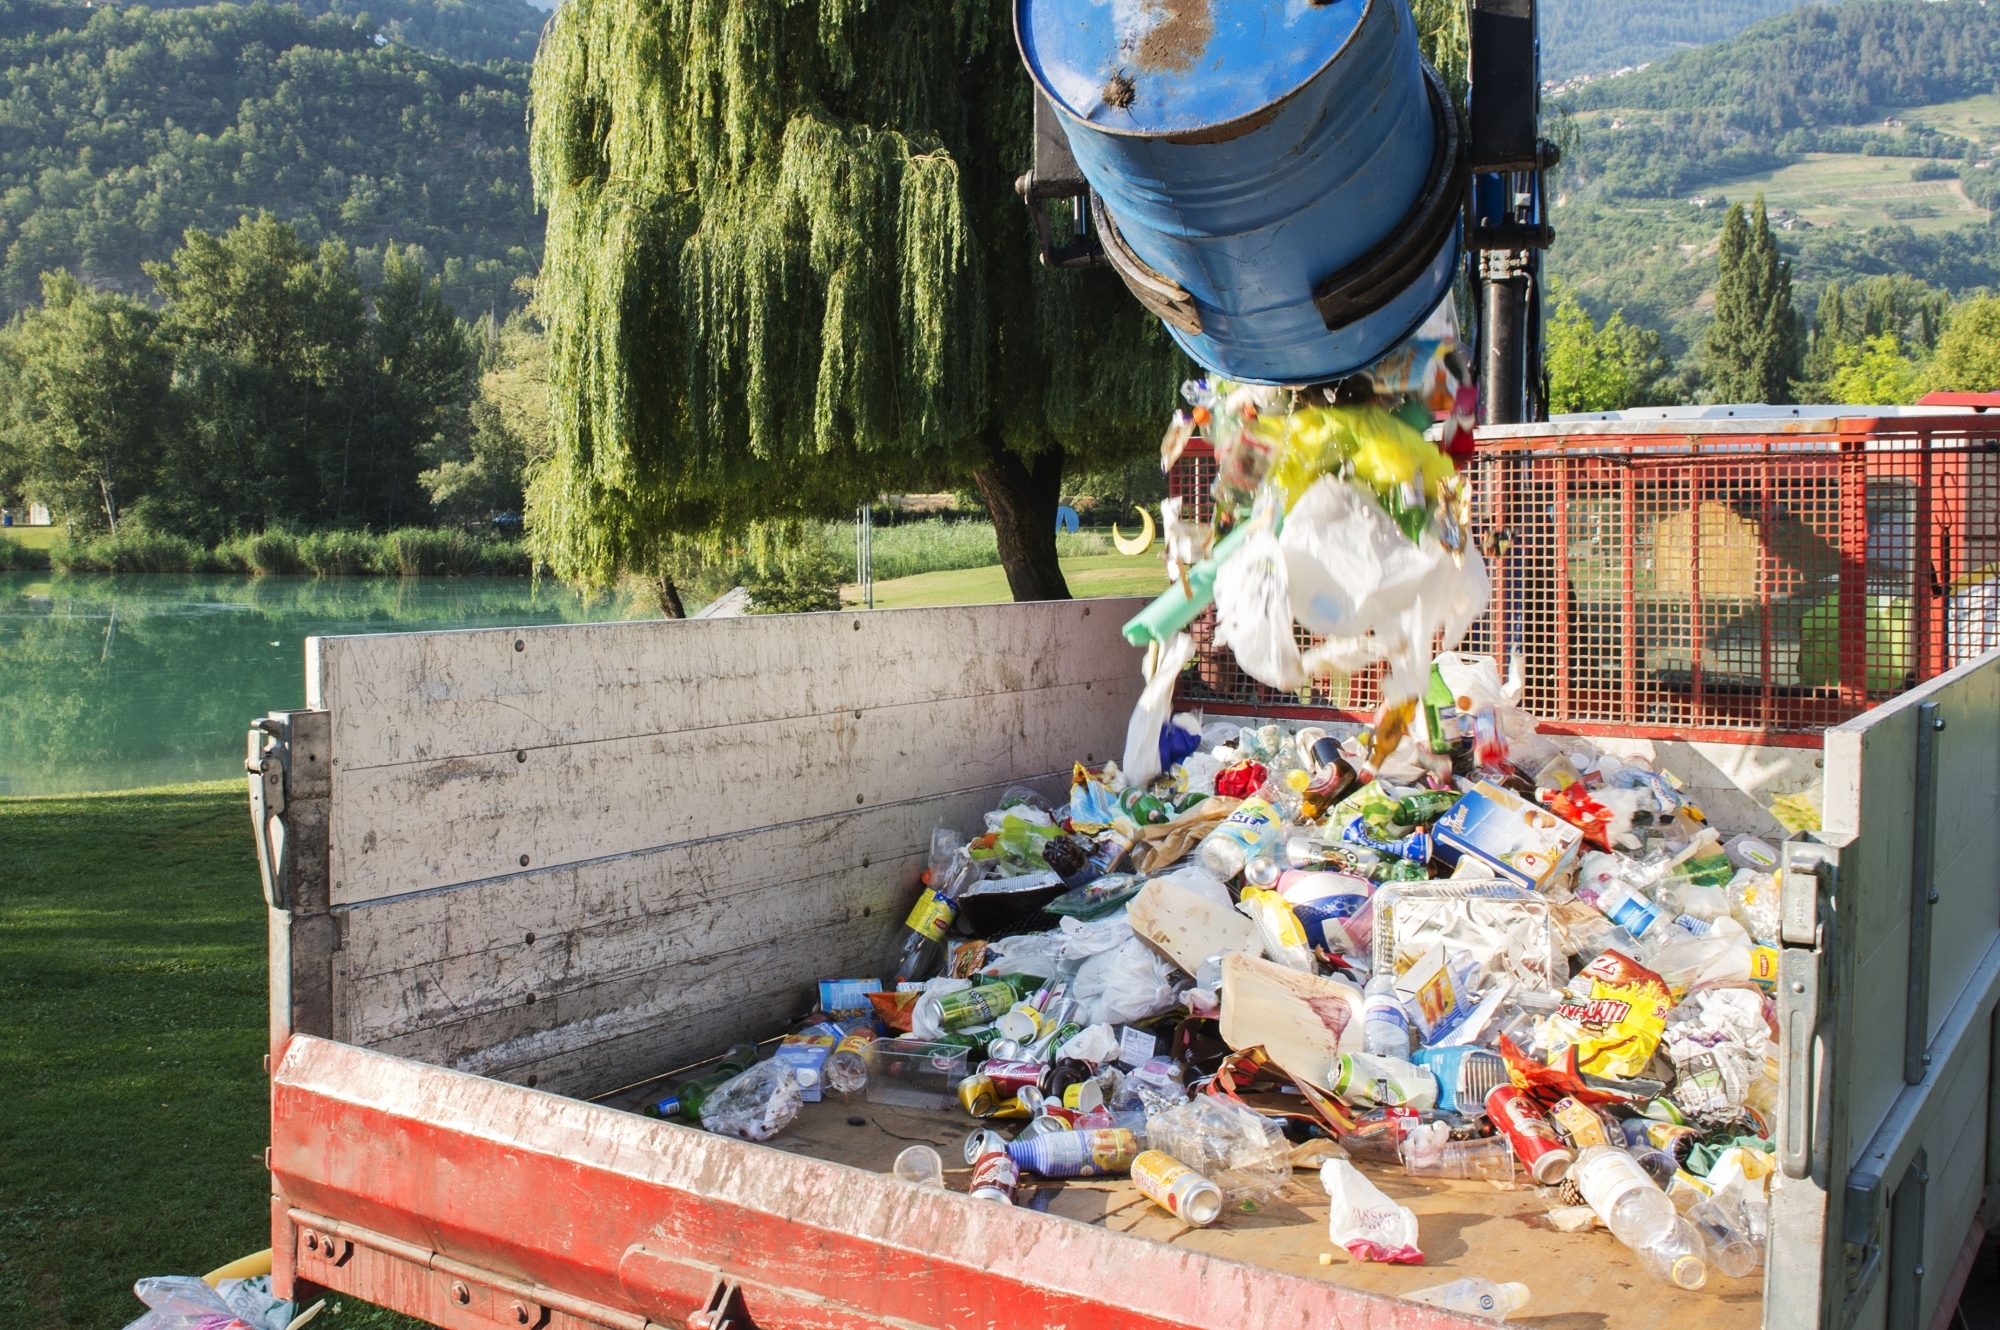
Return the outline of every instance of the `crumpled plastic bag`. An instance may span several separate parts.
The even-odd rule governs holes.
[[[292,1303],[270,1297],[261,1280],[228,1280],[213,1288],[196,1276],[164,1276],[139,1279],[133,1291],[150,1310],[127,1326],[125,1330],[284,1330],[292,1320]]]
[[[1071,1037],[1056,1050],[1056,1057],[1078,1059],[1094,1066],[1114,1059],[1120,1048],[1119,1036],[1110,1024],[1093,1024]]]
[[[1179,1004],[1172,965],[1141,939],[1131,935],[1128,922],[1126,939],[1114,948],[1091,956],[1079,969],[1069,991],[1077,1004],[1075,1019],[1084,1024],[1128,1024],[1165,1011]],[[1074,921],[1065,918],[1065,926]]]
[[[1192,637],[1184,632],[1177,633],[1160,648],[1129,722],[1121,768],[1125,780],[1131,786],[1143,788],[1163,772],[1160,751],[1161,730],[1172,720],[1173,692],[1181,670],[1193,656],[1195,647]]]
[[[984,971],[995,974],[1023,974],[1045,979],[1056,976],[1064,951],[1064,938],[1060,934],[1051,931],[1008,936],[988,944]]]
[[[1418,1246],[1418,1221],[1413,1211],[1391,1200],[1346,1160],[1330,1160],[1321,1167],[1321,1181],[1331,1200],[1330,1239],[1361,1261],[1421,1265],[1425,1258]]]
[[[733,1136],[752,1141],[766,1141],[788,1127],[800,1112],[804,1099],[791,1066],[770,1058],[719,1086],[701,1106],[702,1127],[713,1133]]]
[[[1254,678],[1281,691],[1293,692],[1307,685],[1310,677],[1304,668],[1293,629],[1293,607],[1288,585],[1287,562],[1276,537],[1267,530],[1252,531],[1231,557],[1218,568],[1213,589],[1217,616],[1213,642],[1231,647],[1239,666]]]
[[[1435,635],[1442,633],[1447,647],[1454,647],[1487,604],[1491,589],[1478,551],[1468,546],[1455,558],[1429,529],[1413,543],[1363,488],[1330,475],[1315,482],[1293,508],[1277,541],[1285,559],[1285,585],[1294,617],[1327,640],[1301,658],[1299,672],[1303,678],[1331,669],[1354,673],[1379,660],[1390,666],[1381,694],[1385,703],[1419,697],[1427,685]]]
[[[1082,963],[1099,954],[1114,949],[1133,937],[1128,911],[1122,908],[1099,919],[1087,921],[1066,915],[1059,924],[1058,953],[1060,959],[1073,963]]]
[[[1216,1184],[1228,1209],[1254,1210],[1275,1200],[1292,1178],[1291,1147],[1280,1126],[1238,1102],[1214,1095],[1202,1094],[1147,1116],[1147,1140],[1150,1147],[1164,1152]]]

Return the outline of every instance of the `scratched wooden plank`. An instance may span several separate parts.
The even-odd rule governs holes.
[[[1143,601],[1123,599],[693,621],[599,624],[308,639],[308,705],[332,711],[333,749],[341,769],[474,755],[834,713],[1137,678],[1139,657],[1117,631]]]
[[[683,1020],[688,1003],[669,984],[662,1006],[649,1011],[610,991],[656,997],[658,976],[690,975],[708,960],[724,959],[724,982],[709,995],[722,1005],[780,991],[793,1008],[816,980],[842,971],[818,968],[853,953],[863,975],[880,972],[883,948],[894,945],[925,863],[930,832],[938,824],[974,831],[1003,788],[990,788],[550,870],[350,910],[337,968],[338,1018],[344,1039],[371,1046],[431,1031],[436,1049],[460,1049],[482,1040],[571,1039],[580,1045],[601,1035],[569,1022],[580,1003],[614,1002],[625,1019],[658,1026]],[[1033,783],[1051,796],[1065,787],[1066,773]],[[516,1054],[504,1049],[479,1056],[504,1068]],[[845,952],[825,944],[836,933],[855,941]],[[464,1058],[454,1053],[433,1060],[461,1066]],[[411,1057],[424,1039],[398,1046]],[[765,955],[764,943],[785,944]]]
[[[743,834],[765,826],[1002,783],[1018,774],[1060,770],[1074,760],[1111,757],[1120,748],[1138,680],[1129,687],[1075,685],[870,709],[767,721],[748,716],[737,724],[666,734],[569,744],[527,752],[442,759],[359,770],[336,769],[329,835],[333,904],[344,905],[702,838]]]
[[[649,633],[663,660],[687,660],[725,670],[714,689],[675,680],[619,689],[616,707],[596,699],[590,663],[605,656],[592,623],[544,630],[539,656],[577,658],[532,699],[501,671],[465,669],[446,686],[437,681],[444,657],[488,651],[490,634],[410,634],[320,641],[320,663],[334,707],[334,776],[328,825],[331,901],[340,906],[613,854],[954,790],[1113,755],[1140,685],[1137,654],[1116,635],[1122,602],[1092,606],[990,606],[887,618],[902,636],[867,621],[864,632],[828,632],[825,625],[863,621],[847,616],[762,617],[748,633],[735,620],[614,625],[619,648]],[[568,715],[564,740],[523,747],[485,737],[458,754],[368,766],[345,747],[348,736],[386,730],[431,736],[407,750],[439,751],[470,718],[519,719],[536,713]],[[791,623],[821,637],[820,669],[807,687],[775,665],[776,684],[717,661],[729,654],[760,667],[797,647],[782,631]],[[399,691],[387,685],[379,656],[413,673]],[[1020,661],[1007,671],[963,666],[967,655]],[[623,734],[611,734],[606,711],[628,715]],[[678,711],[683,728],[646,731]],[[363,737],[355,752],[380,754],[383,747]],[[410,647],[409,636],[449,640]],[[953,694],[938,697],[939,680],[952,680]],[[701,646],[711,627],[723,642]]]

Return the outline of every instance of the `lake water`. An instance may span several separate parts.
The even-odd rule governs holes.
[[[0,574],[0,796],[118,789],[242,776],[246,728],[255,716],[304,705],[304,639],[309,636],[615,620],[626,617],[627,601],[614,595],[589,602],[556,583],[519,578],[354,578],[187,576],[51,576],[45,573]]]

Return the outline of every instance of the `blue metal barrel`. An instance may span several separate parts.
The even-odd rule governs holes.
[[[1459,259],[1464,135],[1448,92],[1421,58],[1407,0],[1015,0],[1016,36],[1031,76],[1059,111],[1078,165],[1101,202],[1092,219],[1115,267],[1197,363],[1229,378],[1256,383],[1309,384],[1335,379],[1373,363],[1415,330],[1450,289]]]

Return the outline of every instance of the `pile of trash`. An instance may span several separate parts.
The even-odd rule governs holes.
[[[1550,1192],[1549,1223],[1569,1231],[1602,1225],[1663,1281],[1687,1290],[1753,1274],[1763,1259],[1776,1090],[1777,848],[1713,826],[1671,771],[1539,730],[1494,658],[1443,652],[1487,606],[1487,580],[1452,454],[1463,450],[1472,406],[1446,318],[1385,369],[1311,394],[1196,380],[1162,450],[1167,462],[1197,429],[1217,447],[1216,531],[1189,527],[1173,499],[1161,508],[1171,587],[1124,629],[1147,652],[1146,681],[1120,761],[1075,768],[1065,802],[1013,788],[977,827],[938,829],[893,975],[823,981],[814,1015],[762,1062],[747,1044],[648,1110],[751,1140],[769,1139],[825,1094],[965,1113],[972,1196],[1012,1204],[1024,1173],[1048,1180],[1124,1175],[1168,1213],[1195,1227],[1271,1204],[1301,1165],[1317,1167],[1332,1205],[1331,1240],[1358,1260],[1422,1264],[1420,1223],[1356,1166]],[[1245,724],[1172,711],[1174,683],[1194,651],[1185,627],[1213,602],[1218,632],[1247,672],[1277,689],[1296,689],[1319,672],[1380,667],[1384,704],[1369,725]],[[1473,1278],[1412,1295],[1451,1309],[1502,1319],[1526,1303],[1525,1288]],[[913,1146],[895,1166],[909,1182],[943,1185],[937,1152]]]
[[[1420,716],[1380,760],[1381,731],[1171,718],[1156,734],[1156,776],[1136,782],[1119,762],[1075,769],[1066,804],[1017,787],[974,829],[939,828],[893,976],[825,980],[814,1017],[763,1061],[747,1043],[647,1110],[752,1140],[770,1139],[826,1093],[923,1108],[959,1107],[977,1126],[965,1145],[974,1196],[1011,1203],[1023,1171],[1047,1180],[1124,1174],[1163,1208],[1193,1226],[1270,1203],[1289,1182],[1300,1145],[1319,1139],[1335,1243],[1362,1260],[1422,1262],[1417,1217],[1379,1192],[1355,1161],[1420,1175],[1557,1189],[1559,1228],[1602,1224],[1662,1278],[1687,1289],[1761,1264],[1775,1097],[1776,848],[1713,828],[1670,772],[1536,732],[1532,717],[1504,703],[1492,660],[1446,653],[1433,665]],[[934,1151],[916,1146],[897,1171],[918,1182],[943,1179]],[[1505,1285],[1477,1295],[1507,1307]]]

